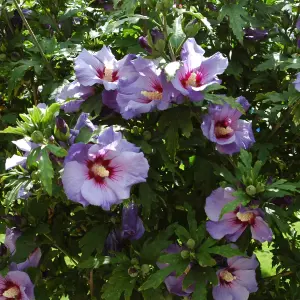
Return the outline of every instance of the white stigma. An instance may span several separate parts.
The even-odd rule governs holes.
[[[252,218],[253,220],[254,214],[252,212],[248,212],[244,213],[238,212],[236,215],[239,220],[243,222],[247,222],[251,220]]]
[[[141,94],[147,98],[147,99],[152,100],[162,100],[162,93],[161,93],[157,91],[152,92],[146,91],[141,91]]]
[[[187,83],[188,85],[193,87],[197,87],[197,74],[193,72],[192,72],[189,77],[187,81]]]
[[[113,71],[114,73],[113,69],[107,68],[104,69],[104,74],[103,79],[109,82],[112,82],[113,80]]]
[[[229,271],[225,270],[220,273],[220,277],[227,282],[231,282],[236,279],[236,277],[232,275]]]
[[[106,168],[101,165],[95,164],[91,169],[93,173],[101,177],[109,177],[109,172]]]
[[[19,296],[20,292],[19,288],[16,286],[14,286],[8,289],[3,292],[3,296],[7,298],[14,298],[18,296]]]

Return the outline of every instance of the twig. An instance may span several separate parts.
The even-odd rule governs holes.
[[[33,39],[34,43],[38,49],[41,55],[45,62],[45,64],[50,73],[55,77],[55,74],[52,69],[50,64],[45,55],[42,48],[37,39],[35,35],[25,17],[17,1],[18,0],[13,0],[14,3],[20,16],[22,19],[27,29],[30,33]]]

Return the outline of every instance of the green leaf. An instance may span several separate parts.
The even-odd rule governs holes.
[[[210,255],[205,248],[205,250],[200,249],[198,253],[196,255],[197,260],[200,265],[204,267],[208,266],[212,266],[216,265],[216,262]]]
[[[190,233],[183,227],[184,226],[178,225],[175,231],[176,234],[181,241],[185,243],[191,236],[190,237]]]
[[[16,244],[16,249],[19,250],[15,252],[15,253],[12,257],[12,261],[16,263],[19,263],[25,261],[34,250],[37,246],[35,240],[36,235],[35,232],[35,228],[31,228],[22,233],[22,235],[17,239]]]
[[[28,156],[26,161],[27,167],[30,167],[36,164],[37,164],[38,156],[40,155],[41,147],[36,147],[38,148],[33,149]]]
[[[244,164],[245,168],[249,170],[252,169],[252,156],[251,152],[249,152],[243,149],[241,149],[240,154],[240,159],[243,164]]]
[[[13,134],[22,135],[24,136],[26,133],[23,129],[24,128],[16,127],[9,127],[11,126],[8,127],[1,131],[0,132],[1,133]]]
[[[174,162],[177,150],[179,147],[179,143],[178,145],[179,139],[178,131],[176,127],[171,126],[167,129],[165,139],[166,137],[166,148],[171,157],[171,158]]]
[[[156,201],[156,194],[151,188],[148,183],[141,183],[139,186],[139,196],[137,202],[137,203],[142,204],[143,208],[143,211],[146,217],[150,216],[151,209],[152,203]]]
[[[195,18],[196,18],[202,22],[206,27],[209,31],[213,31],[211,30],[213,29],[210,23],[207,19],[207,18],[202,15],[201,13],[197,12],[186,11],[182,13],[190,15]],[[192,10],[192,7],[191,8]]]
[[[184,206],[187,211],[187,218],[189,226],[189,230],[192,237],[192,238],[196,239],[197,233],[197,223],[196,219],[195,212],[189,204],[185,203]]]
[[[172,30],[172,34],[170,38],[170,42],[172,47],[175,48],[175,53],[181,44],[182,46],[182,44],[186,37],[185,33],[183,31],[182,27],[183,15],[180,15],[174,20]]]
[[[206,277],[203,276],[198,279],[196,284],[195,289],[192,296],[192,300],[206,300],[207,298],[207,290],[206,285],[207,287],[206,281]]]
[[[52,105],[47,108],[45,114],[42,119],[42,122],[45,128],[49,123],[51,123],[52,122],[55,116],[58,112],[60,109],[60,104],[58,103],[53,103]]]
[[[87,127],[83,127],[80,131],[78,135],[75,139],[75,143],[80,143],[80,142],[84,143],[88,143],[93,135],[93,132]]]
[[[223,20],[225,16],[228,16],[229,20],[229,25],[237,39],[241,42],[243,41],[244,33],[243,28],[244,28],[246,24],[245,19],[247,19],[248,15],[246,10],[244,10],[243,6],[240,2],[239,4],[226,4],[222,7],[219,15],[218,20],[221,21]]]
[[[44,147],[44,149],[42,149],[40,153],[41,153],[40,158],[38,162],[38,166],[40,173],[40,177],[42,184],[47,192],[51,197],[52,193],[52,180],[54,177],[54,172],[51,160],[50,161],[49,156],[47,151]]]
[[[169,266],[165,268],[158,271],[150,276],[146,282],[139,288],[139,291],[147,290],[148,289],[153,288],[155,289],[159,287],[159,286],[170,273],[174,271],[174,270],[173,266]]]
[[[97,250],[101,252],[103,249],[108,230],[107,229],[104,225],[98,225],[94,227],[84,235],[84,237],[79,241],[79,245],[82,250],[82,254],[81,258],[83,261],[89,258],[93,251]]]
[[[104,260],[105,262],[105,257],[101,256],[98,256],[94,257],[90,257],[85,260],[80,261],[77,266],[78,268],[85,269],[94,269],[98,268],[103,265]]]
[[[209,248],[208,247],[208,252],[211,253],[220,255],[225,257],[228,258],[235,256],[244,256],[244,253],[239,250],[240,249],[235,249],[230,246],[232,245],[223,245],[221,246],[216,246]]]
[[[65,157],[68,153],[64,148],[57,146],[53,144],[49,144],[44,148],[46,149],[56,156],[59,157]]]
[[[84,102],[81,106],[82,111],[88,113],[95,113],[95,115],[99,115],[102,109],[103,103],[102,105],[101,96],[98,94],[97,94],[90,97],[86,100]]]

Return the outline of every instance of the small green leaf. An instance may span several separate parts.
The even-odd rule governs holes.
[[[41,154],[40,158],[38,162],[38,166],[40,173],[40,177],[42,184],[47,192],[51,197],[52,193],[52,180],[54,177],[54,172],[51,160],[49,159],[49,155],[46,149],[45,148],[41,150]]]
[[[42,119],[42,122],[45,128],[49,123],[51,123],[52,122],[55,116],[58,112],[60,109],[60,104],[58,103],[53,103],[52,105],[47,108],[45,114]]]
[[[182,46],[182,44],[186,37],[185,33],[183,31],[182,27],[183,15],[179,15],[173,22],[172,35],[170,38],[170,42],[173,48],[175,48],[175,53],[181,44]]]
[[[216,254],[229,258],[235,256],[244,256],[244,252],[243,254],[239,249],[235,249],[230,246],[232,245],[224,245],[220,246],[216,246],[209,248],[208,247],[208,252],[211,253]]]
[[[181,241],[185,243],[191,236],[190,237],[190,233],[183,227],[184,226],[178,225],[175,231],[176,234]]]
[[[32,165],[37,164],[38,157],[40,153],[41,149],[41,147],[36,147],[38,148],[33,149],[28,156],[26,161],[27,167],[31,167]]]
[[[63,148],[52,144],[48,144],[45,148],[53,154],[58,157],[64,157],[69,153]]]
[[[99,115],[102,109],[103,103],[102,105],[101,96],[98,94],[97,94],[90,97],[86,100],[84,102],[81,106],[82,111],[88,113],[95,113],[95,115]]]
[[[197,260],[200,265],[204,267],[208,266],[212,266],[216,265],[216,262],[210,255],[207,251],[208,250],[200,250],[196,255]]]
[[[26,133],[22,128],[18,127],[9,127],[11,126],[8,127],[1,131],[0,132],[1,133],[13,134],[22,135],[24,136]]]

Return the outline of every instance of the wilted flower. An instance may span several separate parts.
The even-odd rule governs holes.
[[[143,224],[143,222],[139,216],[138,215],[138,207],[135,203],[130,203],[130,204],[126,206],[126,205],[123,206],[122,215],[122,235],[123,239],[136,240],[140,239],[143,235],[145,231]]]
[[[11,271],[23,271],[29,268],[35,268],[38,266],[42,255],[41,250],[40,248],[36,248],[29,256],[24,262],[18,264],[14,263],[14,262],[10,264],[9,269]]]
[[[8,170],[15,167],[19,165],[25,165],[27,158],[27,157],[32,150],[38,147],[39,147],[39,145],[30,141],[28,138],[25,138],[14,141],[11,142],[16,145],[20,150],[24,151],[24,156],[14,155],[11,157],[6,159],[5,168],[7,170]]]
[[[179,296],[186,297],[193,293],[195,286],[194,284],[190,285],[189,287],[184,290],[183,289],[183,282],[186,276],[190,270],[191,269],[191,265],[190,263],[187,267],[187,268],[183,274],[177,277],[176,272],[172,272],[171,274],[166,277],[164,281],[169,292],[170,293]],[[168,248],[163,251],[164,252],[170,254],[176,254],[181,252],[184,248],[176,244],[171,244]],[[161,269],[167,268],[169,264],[165,263],[157,263],[157,266]]]
[[[115,133],[111,126],[99,136],[97,144],[90,144],[86,145],[81,143],[75,144],[70,147],[68,155],[65,159],[65,165],[62,180],[65,192],[70,200],[86,205],[93,204],[101,207],[106,210],[110,209],[111,205],[120,203],[125,199],[129,198],[131,186],[137,183],[145,182],[147,177],[149,166],[145,158],[143,153],[139,153],[139,148],[123,139],[120,132]]]
[[[116,60],[109,47],[104,46],[101,50],[94,54],[91,53],[84,49],[76,59],[75,62],[75,71],[77,79],[80,84],[84,86],[92,86],[95,84],[103,84],[106,90],[115,90],[118,86],[119,80],[124,79],[124,80],[132,77],[136,73],[133,66],[131,62],[135,55],[127,55],[122,59],[120,61]]]
[[[143,36],[140,36],[138,40],[141,47],[142,48],[148,52],[148,53],[152,53],[152,49],[149,44],[147,38]]]
[[[81,129],[85,127],[89,129],[90,132],[94,132],[97,128],[89,119],[89,114],[87,113],[81,113],[78,119],[74,128],[70,130],[70,134],[69,143],[72,144],[73,144],[76,138],[79,134]]]
[[[120,87],[117,96],[117,102],[120,108],[120,112],[125,119],[129,119],[137,116],[142,113],[146,113],[155,110],[153,109],[165,110],[170,106],[170,102],[174,99],[178,93],[173,87],[171,83],[167,82],[165,74],[157,67],[153,61],[141,58],[139,58],[132,62],[136,71],[137,79],[130,83],[126,81],[120,83]]]
[[[28,300],[33,300],[34,298],[34,286],[31,281],[29,277],[25,272],[16,271],[12,271],[7,273],[6,277],[4,279],[1,275],[0,278],[0,293],[1,299],[6,300],[4,299],[11,300],[9,299]]]
[[[13,228],[6,228],[6,233],[5,237],[4,244],[9,250],[11,255],[14,255],[16,250],[16,243],[17,239],[21,236],[21,232],[17,229],[15,227]]]
[[[258,289],[255,270],[259,264],[257,260],[255,254],[250,258],[246,258],[238,256],[227,259],[228,265],[226,268],[221,269],[217,272],[218,280],[219,281],[218,285],[213,287],[213,296],[215,300],[223,300],[227,299],[238,300],[246,300],[249,298],[249,294],[257,291]]]
[[[250,227],[253,239],[263,242],[272,240],[272,231],[268,225],[263,219],[264,216],[262,210],[258,209],[249,209],[239,205],[233,212],[225,213],[219,221],[219,219],[223,208],[226,204],[235,200],[235,198],[232,194],[235,190],[227,186],[225,189],[221,188],[214,190],[210,196],[206,200],[205,211],[209,219],[212,220],[206,223],[206,228],[210,235],[215,239],[221,239],[225,236],[227,240],[234,242],[238,239],[247,228]]]
[[[189,97],[193,101],[200,101],[204,98],[203,94],[203,90],[209,85],[222,82],[217,77],[217,75],[222,74],[228,65],[228,60],[221,53],[217,52],[213,56],[206,58],[204,56],[205,51],[197,44],[194,38],[189,38],[184,45],[181,53],[181,57],[183,64],[176,73],[175,77],[172,81],[174,87],[184,95]]]
[[[297,78],[296,79],[293,83],[295,87],[296,90],[300,92],[300,72],[296,74]]]
[[[57,102],[61,103],[61,109],[63,109],[66,113],[70,113],[78,111],[83,102],[88,98],[94,94],[94,88],[90,86],[84,86],[80,84],[77,80],[76,80],[71,83],[65,86],[60,93],[56,98]]]
[[[229,104],[225,103],[224,105],[210,105],[208,114],[204,116],[203,121],[201,128],[204,135],[211,141],[216,143],[216,147],[219,152],[227,154],[232,154],[240,151],[240,149],[248,149],[255,141],[252,129],[252,123],[249,121],[240,120],[242,113],[236,109],[233,109]],[[250,106],[247,100],[243,97],[238,97],[236,101],[242,105],[246,112]]]
[[[268,35],[268,30],[263,30],[255,28],[248,28],[244,29],[245,38],[249,40],[258,41],[265,39]]]

